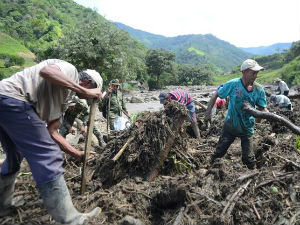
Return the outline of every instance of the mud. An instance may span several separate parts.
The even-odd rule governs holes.
[[[174,224],[179,220],[179,224],[236,224],[250,225],[259,224],[287,224],[300,224],[300,169],[292,163],[300,164],[300,150],[296,148],[296,135],[286,128],[278,124],[265,121],[255,125],[254,147],[257,163],[257,170],[249,170],[242,164],[240,143],[238,139],[232,144],[224,158],[220,159],[211,167],[210,162],[210,156],[214,152],[220,133],[226,111],[218,111],[209,129],[201,131],[201,140],[196,140],[191,135],[191,131],[187,122],[182,127],[168,156],[154,181],[150,182],[146,179],[149,172],[169,137],[168,126],[177,120],[172,118],[172,110],[168,112],[159,111],[150,113],[144,113],[129,130],[114,134],[104,151],[100,152],[94,149],[95,153],[88,163],[88,173],[87,192],[84,196],[80,195],[81,168],[82,164],[66,156],[64,165],[65,171],[65,177],[75,206],[81,211],[88,211],[99,205],[103,209],[100,216],[92,220],[87,224],[127,224],[123,220],[127,215],[137,219],[146,225]],[[16,210],[14,215],[0,218],[0,224],[55,224],[43,206],[26,162],[24,162],[16,184],[15,196],[23,196],[24,202]],[[293,112],[268,106],[270,111],[286,117],[300,127],[300,100],[293,100],[294,108]],[[135,137],[116,163],[111,160],[131,136]],[[203,111],[198,111],[199,127],[203,118]],[[102,120],[98,120],[97,124],[103,124]]]

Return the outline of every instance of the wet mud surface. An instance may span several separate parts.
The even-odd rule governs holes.
[[[277,123],[271,123],[265,120],[255,125],[254,144],[254,149],[257,162],[257,169],[249,170],[242,164],[241,155],[240,139],[236,139],[229,149],[225,157],[216,161],[214,165],[210,165],[210,157],[213,153],[217,144],[226,112],[225,109],[217,112],[210,127],[206,130],[201,129],[201,140],[194,139],[191,130],[186,120],[178,131],[172,131],[172,126],[178,122],[178,115],[186,115],[184,109],[176,107],[165,111],[147,112],[142,114],[128,130],[112,134],[106,148],[101,151],[94,149],[95,153],[88,163],[88,174],[87,191],[85,195],[80,196],[81,170],[82,164],[65,155],[65,176],[75,207],[82,212],[89,211],[98,206],[102,208],[102,212],[98,217],[91,220],[87,224],[143,224],[148,225],[177,224],[208,224],[212,225],[233,224],[238,225],[271,224],[284,225],[293,224],[300,225],[300,150],[296,148],[296,136],[288,129]],[[0,219],[0,224],[55,224],[43,206],[28,166],[24,161],[16,183],[15,197],[20,196],[25,200],[16,209],[15,214]],[[293,100],[294,108],[293,112],[268,106],[270,111],[287,118],[300,127],[300,99]],[[167,141],[173,135],[174,139],[168,155],[153,181],[148,181],[148,176],[160,159],[161,152],[165,150]],[[112,160],[123,146],[132,136],[133,138],[117,161]],[[201,128],[204,111],[198,108],[197,116]],[[133,219],[129,222],[128,215]]]

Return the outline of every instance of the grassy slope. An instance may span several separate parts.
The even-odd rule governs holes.
[[[283,69],[275,69],[277,70],[272,70],[262,71],[258,73],[258,76],[256,80],[258,83],[263,84],[273,83],[276,78],[281,78],[281,70]],[[228,81],[234,78],[241,77],[241,72],[236,73],[227,75],[218,75],[214,77],[214,80],[213,85],[219,85]]]
[[[7,77],[21,70],[26,67],[29,67],[35,64],[34,59],[34,54],[29,51],[26,47],[14,39],[9,36],[5,34],[0,32],[0,54],[2,53],[12,55],[17,55],[22,57],[25,59],[25,63],[22,67],[15,66],[7,68],[4,67],[4,62],[1,58],[0,61],[0,79],[6,77]]]

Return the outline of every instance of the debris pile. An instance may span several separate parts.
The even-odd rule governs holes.
[[[148,181],[147,177],[159,160],[159,155],[164,149],[171,132],[173,122],[177,121],[170,113],[185,115],[182,110],[176,113],[173,109],[165,112],[149,113],[143,114],[129,130],[119,133],[117,138],[109,142],[104,152],[96,154],[94,159],[90,160],[88,164],[89,172],[86,195],[80,197],[81,164],[66,156],[65,167],[65,177],[75,206],[81,211],[87,211],[99,205],[102,209],[101,215],[88,223],[91,224],[139,224],[150,225],[175,224],[239,225],[272,224],[283,225],[300,225],[300,151],[296,146],[300,146],[300,140],[288,129],[279,124],[266,121],[255,125],[254,147],[257,163],[257,170],[248,170],[242,163],[240,141],[236,140],[229,149],[225,157],[216,161],[214,165],[210,165],[210,157],[214,150],[220,134],[225,114],[221,111],[214,117],[210,128],[205,131],[201,131],[201,140],[196,140],[186,135],[184,124],[175,137],[173,145],[158,174],[153,181]],[[0,219],[0,224],[55,224],[42,205],[28,166],[24,165],[16,184],[15,196],[23,196],[24,201],[14,215]],[[287,118],[296,125],[300,127],[300,117],[299,100],[295,99],[293,103],[295,107],[293,112],[269,106],[269,110]],[[111,161],[131,137],[134,137],[118,160]],[[203,118],[203,113],[198,113],[199,119]]]

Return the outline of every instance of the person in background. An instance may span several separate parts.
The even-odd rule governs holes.
[[[292,104],[290,100],[287,96],[283,95],[271,95],[270,97],[270,101],[272,102],[274,106],[279,106],[281,108],[286,108],[291,111],[293,111]]]
[[[85,99],[80,99],[76,96],[74,96],[70,103],[68,108],[64,115],[62,124],[61,125],[59,129],[59,133],[65,138],[70,133],[74,135],[76,131],[75,130],[73,126],[74,122],[76,121],[78,130],[79,129],[80,134],[86,135],[89,117],[89,108],[88,104]],[[103,136],[99,129],[95,126],[94,126],[93,130],[93,134],[95,135],[97,139],[99,144],[99,148],[102,150],[105,148],[106,144],[104,141]]]
[[[63,175],[63,157],[60,149],[76,158],[82,159],[84,156],[84,152],[78,150],[71,146],[58,132],[61,118],[66,109],[68,101],[76,94],[81,98],[92,99],[101,99],[102,95],[101,90],[102,84],[98,75],[84,72],[78,73],[76,68],[71,64],[65,61],[57,59],[49,59],[15,74],[10,77],[0,81],[0,139],[6,158],[1,167],[0,184],[0,218],[13,212],[13,207],[12,202],[15,185],[15,180],[18,174],[22,160],[26,158],[43,201],[44,205],[55,221],[65,224],[83,224],[87,219],[100,213],[100,208],[96,207],[92,212],[85,214],[78,212],[74,206]]]
[[[226,107],[226,99],[222,99],[218,97],[219,98],[217,98],[212,110],[212,117],[216,115],[217,109],[221,109]],[[214,92],[213,94],[215,94]]]
[[[174,90],[168,93],[162,92],[161,92],[159,96],[160,102],[161,104],[165,105],[170,101],[176,101],[185,105],[189,112],[189,117],[188,119],[191,123],[194,133],[197,138],[200,138],[200,133],[197,121],[195,110],[195,105],[193,100],[191,96],[187,91],[178,89],[179,90]]]
[[[99,104],[99,111],[105,111],[105,116],[109,121],[109,125],[111,130],[115,130],[114,125],[115,121],[117,117],[121,117],[123,113],[130,119],[130,115],[127,110],[125,102],[124,103],[122,92],[118,89],[120,88],[120,84],[118,79],[112,79],[109,84],[110,86],[107,88],[105,97],[103,99]]]
[[[218,97],[223,98],[223,99],[229,96],[228,110],[219,140],[217,144],[215,153],[211,157],[211,164],[213,164],[216,159],[224,156],[228,149],[237,136],[241,139],[242,153],[242,162],[250,169],[254,169],[256,161],[253,151],[253,138],[255,118],[242,110],[243,100],[250,103],[252,107],[258,107],[258,110],[265,111],[267,112],[266,105],[267,105],[265,92],[262,86],[255,82],[258,72],[264,69],[255,60],[247,59],[242,63],[241,67],[242,77],[240,78],[233,79],[224,84],[220,85],[215,94],[211,97],[205,116],[205,122],[207,123],[211,121],[211,111]]]
[[[284,81],[279,78],[278,77],[275,81],[275,83],[278,87],[277,89],[277,93],[275,94],[280,95],[280,94],[283,95],[288,96],[289,92],[289,90],[288,86]]]

